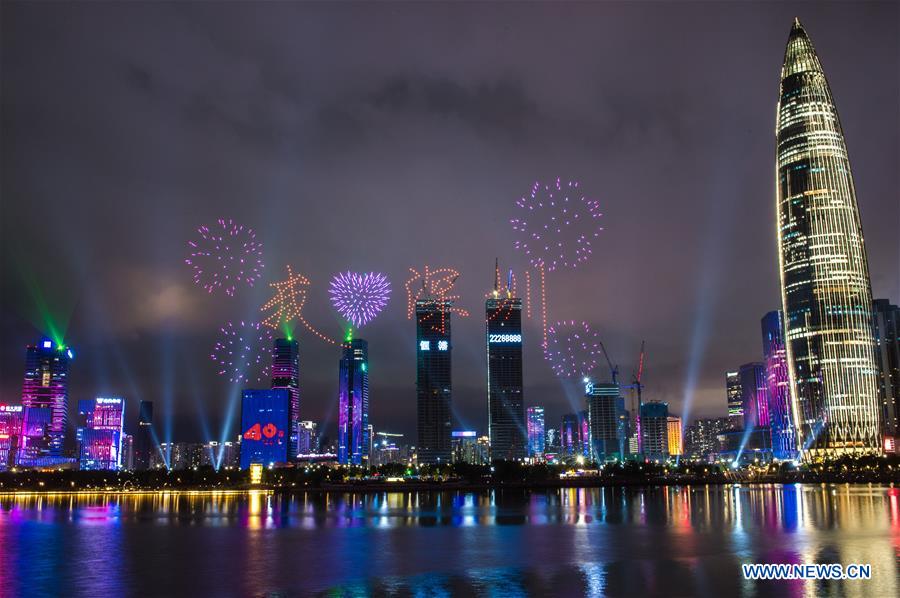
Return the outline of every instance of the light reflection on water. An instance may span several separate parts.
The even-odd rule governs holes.
[[[677,595],[900,595],[900,491],[894,487],[777,485],[753,487],[663,487],[424,493],[306,493],[282,496],[263,492],[236,493],[101,494],[0,496],[0,595],[42,593],[88,595],[117,595],[129,593],[243,595],[277,591],[295,595],[323,591],[340,595],[396,594],[432,596],[557,594]],[[841,582],[752,582],[741,579],[741,562],[872,564],[873,580]]]

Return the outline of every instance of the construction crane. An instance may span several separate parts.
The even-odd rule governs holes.
[[[642,405],[642,391],[643,385],[641,381],[642,379],[645,351],[645,341],[642,340],[639,359],[638,369],[636,374],[633,373],[632,384],[624,388],[636,390],[638,403],[636,411],[632,401],[632,409],[635,414],[635,430],[638,446],[638,452],[642,453],[642,445],[640,421],[640,409]]]
[[[613,384],[617,384],[618,374],[618,365],[613,365],[610,359],[603,343],[600,340],[599,343],[609,367],[611,375],[611,380]]]

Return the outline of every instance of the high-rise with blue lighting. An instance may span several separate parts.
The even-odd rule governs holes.
[[[353,339],[342,344],[342,356],[339,368],[338,457],[338,461],[342,464],[367,465],[369,460],[369,423],[368,419],[369,399],[368,372],[368,342],[362,339]]]
[[[773,456],[778,459],[792,459],[796,457],[796,442],[790,395],[790,386],[788,374],[784,338],[784,326],[783,315],[780,310],[768,312],[761,320],[762,339],[768,406],[768,414],[772,445]]]
[[[248,469],[251,464],[260,464],[267,468],[286,463],[290,460],[289,449],[290,440],[289,436],[290,392],[286,389],[247,389],[242,392],[241,440],[240,457],[241,469]],[[176,462],[180,460],[173,455],[171,467],[176,469]]]
[[[881,453],[880,411],[873,331],[872,295],[863,235],[847,149],[832,93],[810,38],[796,18],[790,31],[782,68],[776,127],[777,235],[788,369],[798,445],[806,458],[815,460],[846,455],[877,454]]]
[[[415,301],[416,334],[416,376],[418,459],[420,463],[450,463],[452,455],[452,428],[451,411],[452,389],[452,350],[450,302],[440,298],[429,297]]]
[[[509,280],[504,290],[500,288],[499,269],[495,268],[494,288],[485,305],[486,331],[488,426],[492,460],[522,460],[526,457],[527,433],[524,419],[522,300],[512,296]]]
[[[295,457],[299,452],[299,412],[300,400],[299,377],[299,344],[295,339],[279,338],[274,341],[272,353],[271,388],[276,389],[281,388],[288,391],[290,398],[290,411],[289,415],[290,437],[289,447],[291,458]]]
[[[25,445],[20,453],[26,460],[22,464],[49,465],[52,460],[62,457],[68,419],[68,386],[69,364],[73,356],[72,350],[45,337],[38,345],[28,346],[26,350],[26,361],[22,397],[22,404],[25,409],[49,409],[50,420],[44,437],[31,436],[25,438]]]

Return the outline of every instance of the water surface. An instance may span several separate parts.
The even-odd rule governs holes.
[[[242,596],[276,592],[285,595],[514,595],[900,596],[900,493],[899,489],[847,485],[823,485],[566,489],[538,491],[339,493],[302,493],[297,495],[196,493],[123,495],[117,494],[0,496],[0,595],[45,594],[104,596],[129,594]],[[747,562],[872,564],[873,580],[745,582],[739,565]]]

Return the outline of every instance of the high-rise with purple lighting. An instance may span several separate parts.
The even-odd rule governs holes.
[[[0,471],[5,471],[16,464],[16,454],[20,440],[23,422],[23,414],[24,408],[20,405],[14,405],[0,404]]]
[[[122,458],[123,454],[125,399],[117,397],[98,397],[98,398],[79,401],[79,426],[77,430],[79,465],[82,470],[105,470],[112,471],[121,469],[123,464]]]
[[[366,465],[369,460],[369,423],[368,419],[369,399],[368,370],[368,342],[362,339],[351,339],[342,344],[342,355],[339,368],[338,456],[338,460],[341,464]]]
[[[44,408],[50,410],[50,421],[45,440],[38,440],[35,436],[28,440],[28,456],[34,459],[62,457],[68,419],[68,386],[69,364],[73,356],[72,350],[45,337],[38,345],[28,346],[26,350],[26,361],[22,397],[22,405],[26,408]]]
[[[769,424],[768,405],[768,395],[765,364],[757,361],[740,366],[739,371],[743,417],[743,424],[744,430],[761,426],[766,428]]]
[[[768,415],[771,432],[773,456],[778,459],[793,459],[796,455],[796,441],[790,396],[789,375],[788,377],[784,337],[784,328],[783,313],[779,310],[768,312],[761,320],[763,350],[768,406]]]
[[[300,400],[299,377],[299,345],[297,339],[279,338],[274,341],[272,352],[271,383],[271,389],[286,389],[290,395],[289,416],[290,437],[289,446],[289,454],[292,459],[299,453],[299,414]]]
[[[532,406],[527,408],[526,413],[528,445],[528,458],[538,459],[542,457],[545,451],[545,429],[544,408],[540,406]]]

